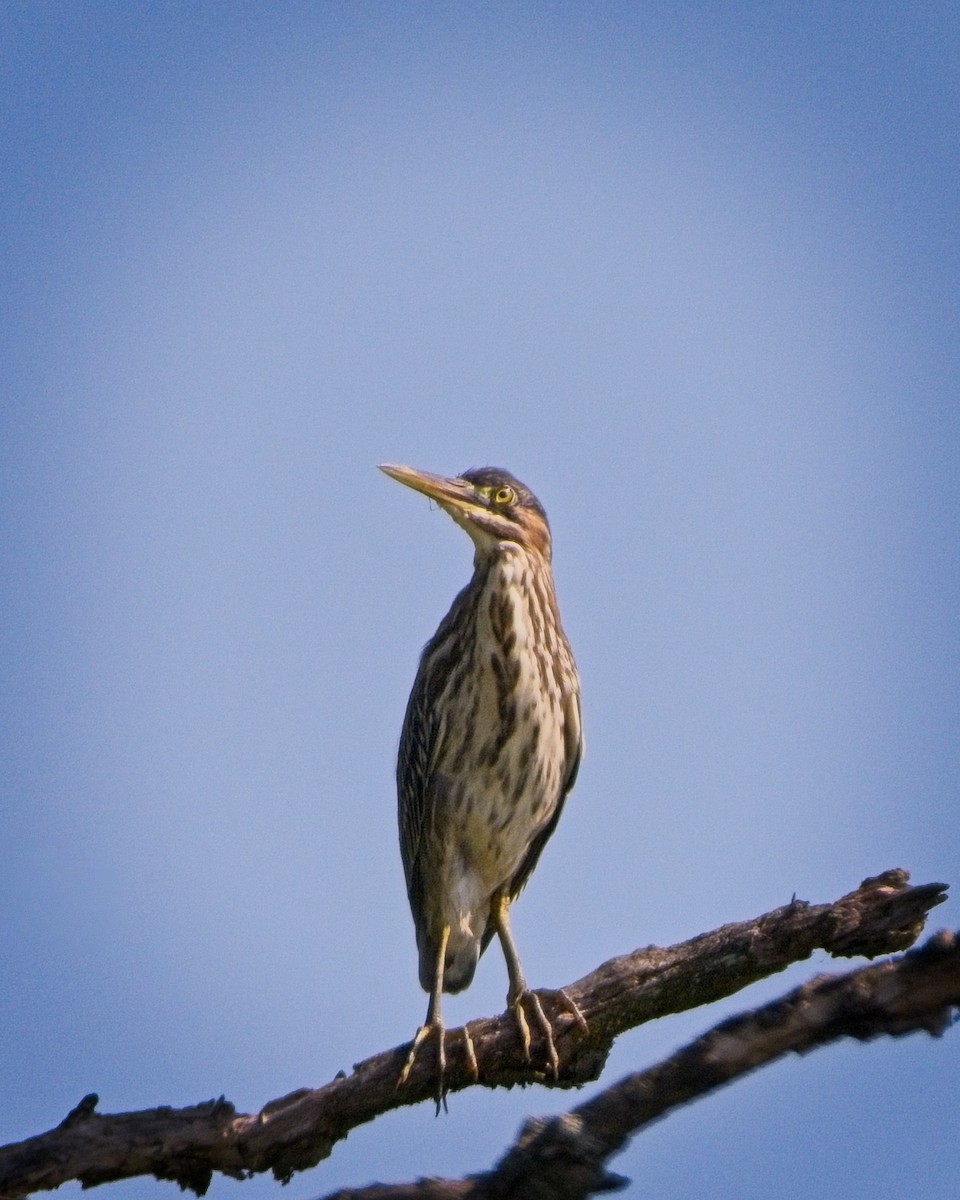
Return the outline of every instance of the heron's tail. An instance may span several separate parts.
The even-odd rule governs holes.
[[[443,991],[451,993],[457,993],[467,988],[473,979],[481,951],[480,939],[470,934],[465,934],[458,930],[451,930],[448,939],[444,967]],[[421,985],[426,992],[432,991],[436,971],[439,942],[425,934],[418,936],[419,964],[419,976]]]

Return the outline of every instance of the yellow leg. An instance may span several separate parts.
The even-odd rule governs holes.
[[[408,1056],[397,1083],[398,1088],[405,1084],[416,1059],[418,1049],[432,1034],[436,1034],[438,1042],[438,1054],[437,1087],[435,1095],[437,1112],[446,1107],[444,1080],[446,1064],[444,1026],[442,1016],[442,995],[446,949],[450,931],[449,926],[445,926],[442,931],[438,951],[432,991],[430,995],[425,1022],[417,1031]]]
[[[553,1079],[558,1078],[559,1060],[555,1044],[552,1027],[544,1012],[538,996],[527,987],[519,957],[509,925],[509,897],[502,892],[494,902],[492,915],[505,958],[509,982],[507,1004],[513,1011],[518,1026],[526,1062],[531,1062],[530,1051],[531,1041],[529,1024],[524,1009],[524,1002],[528,1005],[545,1042],[548,1070]]]

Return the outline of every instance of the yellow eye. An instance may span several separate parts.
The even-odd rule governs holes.
[[[493,498],[495,504],[502,506],[510,505],[516,500],[516,494],[514,489],[508,485],[503,485],[496,489]]]

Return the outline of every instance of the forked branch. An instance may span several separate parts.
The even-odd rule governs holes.
[[[840,975],[818,977],[770,1004],[725,1021],[656,1066],[628,1076],[564,1115],[527,1121],[516,1142],[490,1172],[463,1179],[432,1179],[404,1185],[378,1185],[335,1193],[326,1200],[577,1200],[622,1187],[627,1181],[607,1171],[606,1164],[642,1128],[671,1111],[791,1052],[803,1053],[845,1037],[867,1040],[885,1035],[897,1037],[920,1030],[938,1036],[949,1025],[960,1000],[960,939],[953,933],[943,931],[903,957]]]
[[[281,1181],[321,1161],[350,1130],[393,1108],[432,1098],[434,1085],[429,1055],[418,1061],[402,1090],[396,1087],[407,1049],[399,1046],[356,1065],[352,1074],[315,1089],[303,1089],[273,1101],[255,1115],[238,1114],[225,1098],[182,1109],[163,1108],[111,1115],[96,1113],[97,1096],[88,1096],[53,1130],[0,1150],[0,1200],[11,1200],[76,1179],[87,1186],[145,1174],[172,1181],[203,1195],[215,1171],[238,1179],[269,1170]],[[567,1008],[548,992],[542,997],[555,1026],[560,1065],[556,1086],[573,1087],[597,1078],[618,1034],[652,1019],[710,1003],[823,950],[837,957],[875,956],[908,948],[919,936],[929,910],[945,899],[945,884],[910,887],[906,871],[888,871],[831,904],[814,906],[798,900],[751,921],[729,925],[670,948],[649,947],[609,961],[564,990],[587,1019],[589,1030],[585,1034]],[[708,1038],[728,1030],[712,1049],[712,1070],[669,1068],[673,1060],[606,1091],[548,1126],[569,1140],[571,1129],[598,1147],[586,1159],[600,1165],[642,1124],[697,1093],[690,1078],[710,1080],[702,1092],[787,1050],[805,1048],[788,1040],[773,1054],[771,1037],[760,1043],[748,1025],[775,1005],[744,1018],[741,1034],[731,1033],[727,1022]],[[452,1092],[475,1083],[491,1087],[552,1080],[524,1062],[514,1019],[503,1015],[470,1024],[478,1079],[455,1031],[448,1032],[447,1085]],[[948,999],[934,1006],[942,1017],[917,1016],[907,1003],[909,988],[927,979],[912,967],[883,963],[876,978],[894,978],[895,1005],[905,1028],[863,1026],[864,1034],[820,1022],[820,1039],[939,1027]],[[830,984],[814,980],[818,1001],[798,999],[804,989],[779,1003],[808,1014],[795,1028],[812,1028],[809,1017],[822,1011]],[[445,1195],[524,1195],[513,1191],[475,1191],[489,1185],[478,1181],[451,1181]],[[511,1153],[530,1156],[543,1135],[536,1126]],[[938,943],[940,955],[957,969],[955,944]],[[576,1133],[574,1158],[582,1158],[582,1142]],[[426,1192],[396,1191],[379,1194],[426,1196]],[[592,1179],[603,1181],[603,1169],[594,1165]],[[935,952],[927,949],[916,958],[924,963]],[[841,979],[873,978],[866,971]],[[509,1167],[510,1155],[490,1180]]]

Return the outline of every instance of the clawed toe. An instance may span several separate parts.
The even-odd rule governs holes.
[[[436,1034],[438,1047],[437,1056],[437,1070],[435,1100],[437,1115],[441,1109],[447,1111],[445,1077],[446,1066],[445,1043],[445,1031],[442,1024],[428,1023],[419,1028],[397,1082],[397,1089],[405,1085],[416,1060],[419,1049],[431,1035]]]
[[[589,1026],[580,1008],[564,989],[560,988],[554,993],[562,1002],[567,1011],[573,1018],[583,1033],[589,1033]]]
[[[543,1040],[547,1074],[555,1081],[559,1077],[559,1057],[556,1046],[553,1024],[545,1013],[539,993],[525,989],[509,1001],[518,1029],[523,1049],[524,1062],[531,1063],[531,1030],[525,1007],[529,1009],[530,1016]],[[555,996],[583,1032],[588,1032],[588,1025],[580,1009],[564,990],[544,993],[549,996]]]
[[[479,1068],[474,1043],[466,1022],[463,1027],[465,1056],[468,1069],[472,1078],[473,1083],[479,1083]]]
[[[442,1109],[447,1112],[446,1061],[445,1042],[446,1032],[444,1026],[434,1023],[421,1026],[418,1030],[397,1081],[398,1090],[406,1084],[421,1047],[434,1034],[437,1038],[437,1073],[435,1099],[437,1114]],[[468,1027],[464,1024],[463,1031],[466,1068],[474,1083],[479,1082],[479,1069],[475,1046]]]
[[[552,1079],[558,1079],[559,1058],[556,1048],[552,1026],[544,1011],[539,997],[535,992],[526,989],[511,1001],[511,1006],[517,1024],[523,1048],[523,1056],[526,1063],[531,1063],[531,1037],[530,1026],[524,1009],[525,1005],[529,1007],[533,1020],[544,1042],[547,1070]]]

